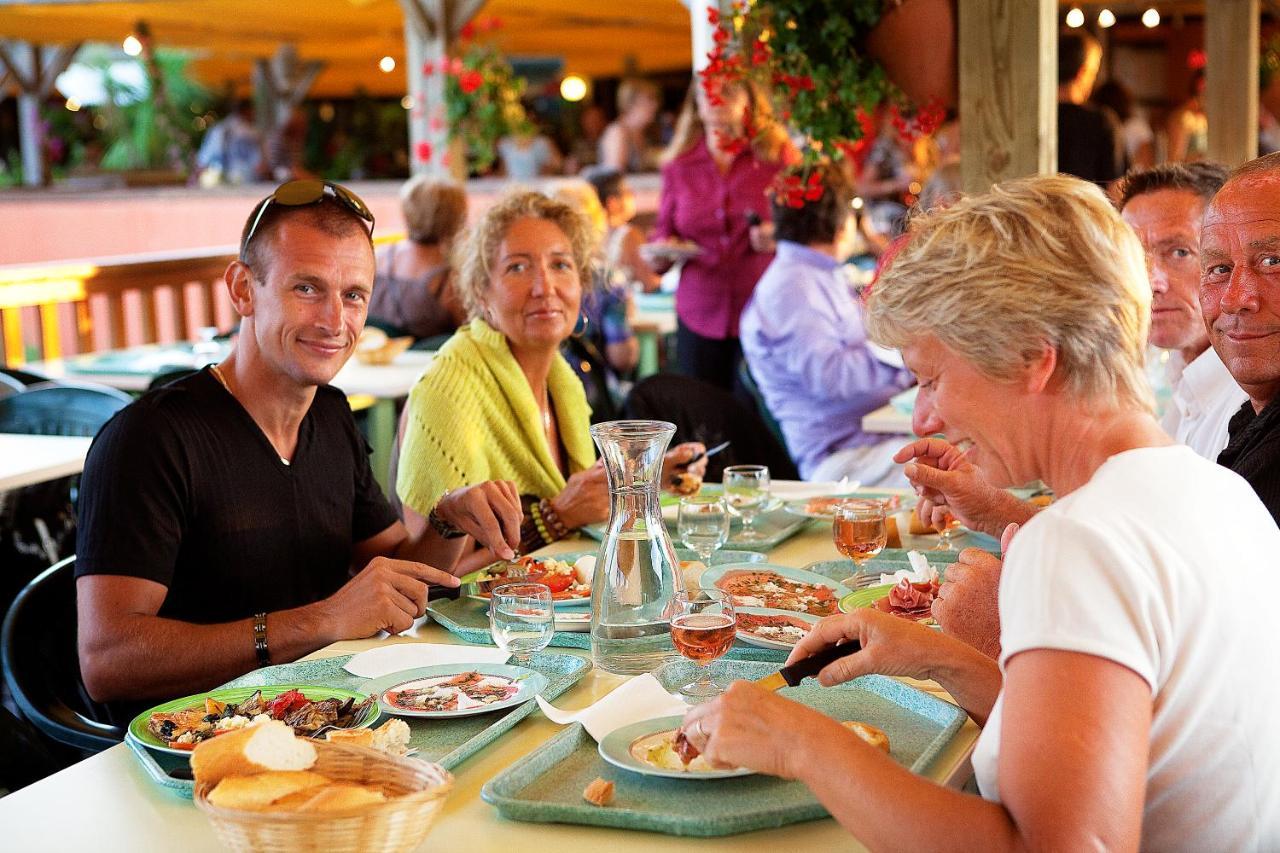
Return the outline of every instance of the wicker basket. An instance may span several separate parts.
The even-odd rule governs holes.
[[[386,365],[392,363],[397,357],[408,349],[415,340],[410,336],[390,338],[385,345],[377,349],[363,349],[357,348],[355,352],[356,358],[363,363],[371,365]]]
[[[295,853],[302,850],[322,850],[326,853],[414,850],[425,837],[453,784],[453,776],[438,765],[410,758],[393,757],[368,748],[317,741],[317,761],[312,771],[334,780],[380,786],[389,798],[388,802],[328,813],[264,812],[222,808],[208,803],[209,784],[196,783],[194,803],[209,817],[222,843],[232,850]]]

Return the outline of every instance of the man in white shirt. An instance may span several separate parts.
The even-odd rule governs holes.
[[[1227,423],[1246,397],[1211,346],[1198,299],[1200,279],[1200,224],[1207,204],[1226,180],[1227,169],[1213,162],[1171,163],[1127,175],[1120,185],[1118,195],[1122,219],[1137,233],[1146,254],[1153,296],[1149,342],[1167,353],[1165,368],[1172,393],[1161,424],[1177,442],[1190,446],[1198,455],[1214,461],[1227,443]]]

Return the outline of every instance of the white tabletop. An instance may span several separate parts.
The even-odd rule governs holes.
[[[0,433],[0,492],[79,473],[82,469],[91,439],[86,437],[50,436]]]
[[[912,435],[912,413],[904,413],[889,403],[864,416],[861,423],[863,432]]]

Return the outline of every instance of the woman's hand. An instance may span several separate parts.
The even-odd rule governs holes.
[[[471,535],[481,547],[490,549],[501,559],[513,559],[520,544],[520,531],[523,513],[518,492],[513,481],[485,481],[484,482],[451,491],[438,502],[435,511],[441,519]]]
[[[563,491],[551,500],[552,507],[565,527],[571,530],[590,524],[607,520],[610,508],[607,478],[602,459],[593,466],[570,476]]]
[[[684,465],[691,459],[705,452],[705,446],[699,442],[686,442],[671,448],[664,457],[661,476],[660,480],[664,488],[669,486],[675,474],[681,471],[703,477],[707,467],[707,460],[705,456],[681,469],[676,466]]]
[[[744,767],[763,773],[789,779],[798,778],[810,743],[819,747],[841,737],[856,737],[832,718],[745,681],[736,681],[719,698],[696,706],[686,714],[682,727],[687,738],[711,764],[721,767]]]
[[[964,459],[963,453],[955,446],[939,438],[928,438],[916,441],[900,449],[894,457],[894,462],[905,463],[904,473],[921,498],[916,508],[917,515],[924,524],[939,530],[944,526],[948,512],[970,529],[997,535],[1011,522],[1023,523],[1036,513],[1037,508],[990,484],[983,475],[981,469]]]
[[[832,686],[869,674],[911,677],[922,680],[932,679],[934,666],[942,662],[937,659],[945,653],[947,644],[937,632],[918,623],[872,609],[861,609],[851,613],[834,615],[823,619],[797,644],[788,657],[788,665],[809,657],[841,641],[857,640],[862,650],[833,661],[818,674],[818,681],[825,686]]]

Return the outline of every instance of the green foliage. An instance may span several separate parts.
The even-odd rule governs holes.
[[[531,126],[520,100],[527,86],[524,78],[516,76],[511,66],[493,45],[470,43],[452,62],[452,67],[446,69],[445,93],[446,113],[451,139],[459,137],[465,141],[467,158],[471,169],[480,174],[488,172],[496,161],[498,141],[506,135],[530,132]]]

